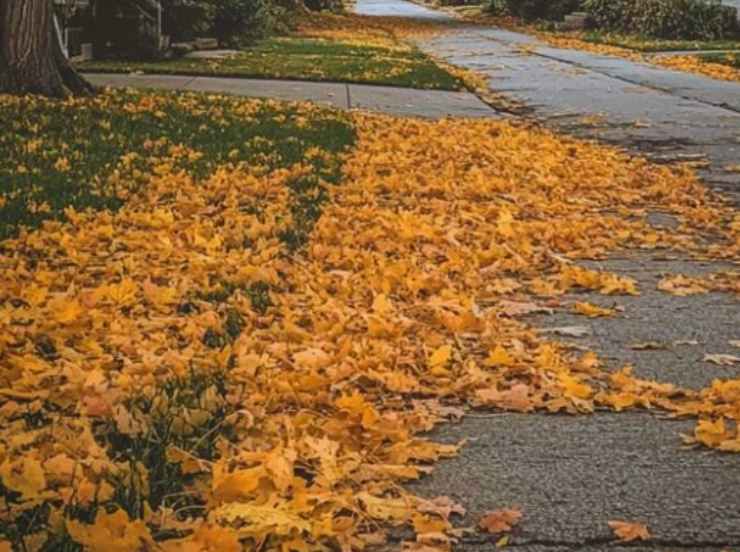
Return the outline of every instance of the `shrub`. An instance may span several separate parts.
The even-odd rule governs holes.
[[[305,0],[305,5],[309,10],[316,11],[322,11],[326,10],[335,12],[339,12],[343,9],[342,0]]]
[[[582,0],[492,0],[490,6],[490,11],[497,14],[506,15],[510,15],[521,18],[528,21],[539,20],[562,20],[564,16],[581,8]]]
[[[165,33],[170,35],[172,42],[190,41],[196,37],[206,35],[210,30],[213,23],[213,11],[212,6],[205,2],[195,2],[185,3],[178,0],[167,0],[163,2],[164,14],[164,25]]]
[[[213,33],[220,42],[225,44],[234,45],[244,39],[260,38],[270,34],[276,24],[278,7],[269,0],[208,0],[213,8]]]
[[[735,9],[722,5],[716,0],[585,0],[585,8],[595,26],[604,30],[641,35],[649,37],[667,39],[710,40],[730,37],[738,33],[738,24]]]
[[[480,5],[480,2],[477,0],[440,0],[440,4],[444,6],[455,6],[476,5]]]
[[[186,3],[179,0],[166,0],[165,5],[165,24],[168,32],[175,41],[186,41],[198,36],[213,35],[224,45],[236,46],[241,42],[264,37],[276,30],[281,30],[287,9],[284,2],[273,0],[202,0]]]

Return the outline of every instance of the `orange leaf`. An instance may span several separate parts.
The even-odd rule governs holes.
[[[608,524],[618,539],[623,542],[628,542],[636,540],[647,540],[651,538],[651,536],[646,525],[634,522],[620,521],[609,521]]]
[[[511,531],[513,527],[519,523],[523,515],[521,511],[517,509],[502,509],[489,512],[484,515],[479,522],[479,528],[485,532],[494,534],[507,532]]]

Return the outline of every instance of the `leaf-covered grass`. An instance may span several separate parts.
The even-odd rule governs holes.
[[[740,38],[733,39],[706,41],[692,40],[677,40],[657,39],[633,35],[627,35],[597,31],[590,31],[582,34],[583,40],[591,43],[615,46],[647,53],[653,52],[676,51],[726,50],[740,50]]]
[[[64,218],[65,209],[116,209],[151,176],[169,167],[185,169],[196,178],[203,178],[224,163],[258,165],[266,172],[288,167],[303,161],[309,148],[319,148],[333,155],[310,157],[314,176],[321,181],[337,181],[339,173],[338,153],[353,142],[354,134],[351,125],[329,111],[314,110],[309,119],[296,108],[272,102],[249,102],[228,97],[206,98],[195,95],[159,94],[106,94],[92,100],[57,102],[34,97],[0,97],[0,119],[9,123],[0,136],[0,240],[13,236],[23,227],[37,228],[44,220]]]
[[[222,59],[203,59],[181,58],[159,61],[132,61],[110,60],[92,61],[79,64],[79,70],[90,72],[103,72],[126,73],[137,71],[156,74],[175,74],[205,76],[350,82],[429,89],[459,90],[464,87],[463,82],[440,67],[420,51],[410,47],[395,48],[310,38],[287,37],[267,39],[233,56]]]
[[[444,419],[462,416],[466,406],[525,412],[591,413],[596,409],[660,408],[676,415],[701,417],[690,442],[725,451],[739,451],[740,380],[718,380],[700,391],[638,378],[629,366],[615,373],[593,352],[573,348],[535,330],[516,316],[559,306],[588,317],[619,316],[619,310],[565,299],[565,294],[597,290],[612,307],[615,295],[638,295],[638,283],[623,275],[581,267],[578,261],[630,250],[682,251],[706,259],[740,258],[740,221],[734,211],[707,192],[688,167],[654,165],[612,149],[497,120],[396,118],[359,112],[344,115],[307,104],[291,105],[217,96],[113,93],[77,102],[76,110],[95,109],[101,120],[121,111],[131,120],[194,117],[201,122],[159,143],[160,127],[145,141],[141,172],[149,171],[118,211],[67,212],[68,223],[49,223],[2,243],[0,261],[0,550],[40,550],[44,552],[369,550],[383,542],[391,526],[415,531],[409,542],[451,544],[461,506],[449,498],[423,499],[401,485],[428,472],[430,463],[455,454],[459,446],[428,441],[423,435]],[[55,147],[79,134],[69,103],[0,99],[6,105],[16,101],[15,120],[50,126],[28,117],[39,109],[58,126]],[[681,295],[712,290],[740,292],[739,275],[728,272],[701,279],[679,276],[658,284],[660,290]],[[676,229],[655,228],[646,218],[649,212],[672,213],[682,222]],[[252,124],[267,130],[229,142],[203,143]],[[135,179],[132,159],[119,169],[118,182]],[[88,138],[115,142],[120,129],[112,128]]]
[[[740,52],[736,53],[708,54],[699,56],[700,60],[704,62],[713,63],[729,66],[733,68],[740,69]]]

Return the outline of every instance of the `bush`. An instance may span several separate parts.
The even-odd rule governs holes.
[[[224,45],[237,46],[241,42],[262,38],[281,28],[287,10],[283,2],[272,0],[202,0],[185,3],[180,0],[166,0],[165,5],[165,23],[167,31],[175,42],[192,40],[194,37],[210,35],[215,37]]]
[[[219,42],[229,45],[235,45],[243,39],[253,39],[263,37],[271,33],[276,24],[278,7],[269,0],[208,0],[214,9],[213,22],[213,32]]]
[[[480,5],[479,0],[440,0],[440,4],[444,6],[455,6],[476,5]]]
[[[738,24],[735,10],[730,7],[721,5],[718,0],[585,0],[585,7],[595,27],[608,31],[641,35],[654,38],[696,40],[710,40],[728,38],[738,33]]]
[[[562,20],[564,16],[580,9],[582,5],[582,0],[492,0],[490,7],[491,12],[502,15],[511,15],[528,21],[541,20]]]
[[[316,11],[322,11],[326,10],[335,12],[339,12],[343,9],[343,5],[341,0],[305,0],[305,5],[309,10]]]
[[[213,21],[213,10],[211,6],[204,2],[197,2],[185,3],[178,0],[167,0],[163,2],[164,14],[164,29],[166,34],[170,35],[172,42],[179,42],[192,41],[195,37],[205,35],[210,31]]]

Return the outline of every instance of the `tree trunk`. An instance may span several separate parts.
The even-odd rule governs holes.
[[[64,55],[56,28],[53,22],[53,10],[51,0],[0,0],[0,93],[12,93],[21,94],[30,93],[56,97],[66,97],[72,95],[85,95],[94,93],[93,87],[76,72]]]

